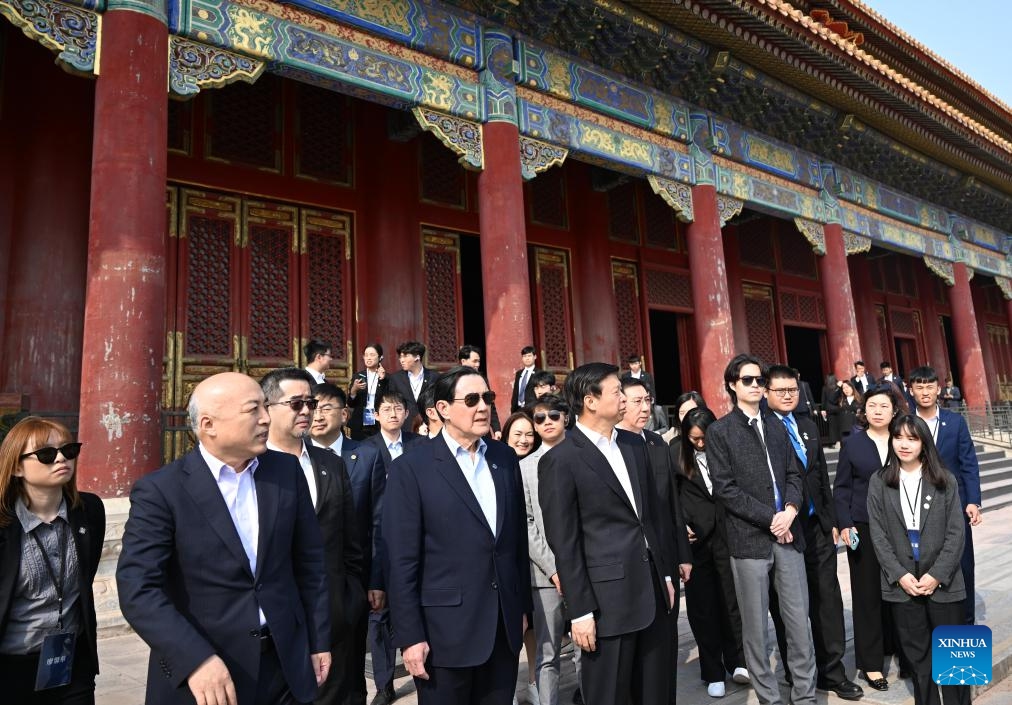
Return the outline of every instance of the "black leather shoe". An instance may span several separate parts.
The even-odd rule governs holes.
[[[849,680],[845,680],[839,683],[830,684],[823,681],[817,682],[816,686],[818,690],[835,692],[840,699],[850,700],[857,700],[863,697],[864,693],[862,688],[855,683]]]
[[[884,677],[873,679],[869,678],[867,673],[861,673],[861,678],[867,682],[869,686],[878,691],[885,691],[889,689],[889,685],[888,680]]]
[[[392,684],[392,683],[376,693],[370,705],[388,705],[397,699],[397,695]]]

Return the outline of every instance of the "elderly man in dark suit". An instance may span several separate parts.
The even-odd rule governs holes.
[[[365,687],[348,666],[356,647],[353,636],[358,626],[365,620],[366,600],[362,579],[364,558],[355,516],[350,483],[343,459],[327,450],[312,446],[307,435],[319,401],[312,396],[312,379],[303,369],[281,368],[266,374],[261,381],[271,419],[267,448],[297,457],[308,486],[323,537],[330,600],[331,640],[330,644],[334,667],[315,698],[316,705],[365,705]]]
[[[189,421],[200,445],[184,457],[137,481],[132,490],[130,514],[125,528],[117,574],[121,610],[129,623],[151,648],[145,703],[152,705],[191,704],[195,701],[246,704],[311,702],[330,671],[330,622],[324,550],[307,483],[296,458],[266,449],[270,421],[262,391],[255,381],[239,373],[221,373],[204,380],[194,390],[188,407]]]
[[[816,670],[813,641],[808,622],[808,591],[803,553],[806,542],[797,517],[803,501],[802,482],[794,451],[784,423],[772,415],[762,415],[760,407],[766,380],[760,359],[743,353],[730,360],[723,377],[735,408],[708,428],[706,436],[706,457],[715,495],[726,509],[728,546],[742,621],[744,653],[754,689],[761,705],[782,703],[780,691],[767,654],[766,643],[770,580],[775,584],[788,643],[788,667],[793,677],[791,700],[795,705],[814,705]]]
[[[418,443],[394,461],[389,472],[383,519],[383,538],[389,559],[388,592],[395,645],[401,648],[405,665],[415,680],[420,705],[509,705],[515,688],[517,659],[532,606],[524,497],[517,455],[503,443],[488,439],[490,407],[495,397],[480,374],[472,368],[457,367],[440,377],[435,386],[436,408],[445,425],[439,437]]]
[[[961,560],[961,567],[966,591],[965,614],[967,624],[975,623],[975,561],[971,528],[982,524],[979,466],[974,445],[965,419],[959,414],[939,407],[938,399],[941,390],[937,373],[932,367],[918,367],[909,374],[909,389],[915,403],[917,416],[924,419],[932,433],[940,459],[945,466],[956,478],[959,496],[965,516],[964,537],[964,548]]]
[[[844,699],[855,700],[863,697],[863,689],[847,677],[843,662],[846,642],[842,596],[837,575],[837,542],[836,517],[826,463],[817,426],[810,418],[796,415],[800,397],[799,376],[797,370],[783,365],[771,365],[767,370],[766,400],[774,418],[780,420],[788,432],[802,475],[803,496],[799,518],[805,541],[804,557],[809,597],[809,614],[812,627],[819,689],[831,690]],[[771,609],[783,663],[787,663],[787,641],[776,592],[771,591]]]
[[[547,540],[554,554],[562,592],[572,618],[572,640],[582,651],[582,695],[588,705],[632,702],[641,705],[661,705],[668,702],[671,661],[670,612],[674,604],[678,569],[672,546],[671,523],[662,510],[642,437],[615,427],[626,411],[617,368],[606,363],[591,363],[575,369],[565,380],[565,397],[578,420],[566,439],[548,451],[539,463],[539,496]]]

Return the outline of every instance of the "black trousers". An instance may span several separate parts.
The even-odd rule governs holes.
[[[901,603],[892,603],[890,607],[893,614],[900,646],[912,665],[915,705],[941,705],[943,698],[945,705],[970,705],[970,686],[937,686],[933,680],[931,664],[932,645],[931,641],[933,628],[942,625],[957,625],[965,623],[964,602],[939,603],[926,596],[920,596]],[[940,699],[939,690],[943,693]]]
[[[666,604],[668,596],[663,595],[655,573],[653,572],[656,610],[654,621],[644,630],[610,637],[597,637],[595,652],[583,652],[581,659],[581,686],[584,702],[588,705],[625,705],[630,702],[639,705],[665,705],[669,702],[670,672],[673,661],[670,654],[671,644],[670,620]]]
[[[272,639],[268,638],[261,654],[256,689],[255,705],[301,705],[292,695],[282,670],[278,655]]]
[[[366,614],[349,630],[341,641],[331,645],[332,665],[328,678],[320,687],[314,700],[314,705],[365,705],[367,692],[364,674],[366,641],[368,625]]]
[[[869,524],[859,522],[854,525],[858,532],[860,543],[856,551],[847,549],[851,585],[855,659],[856,669],[867,672],[882,672],[885,658],[883,636],[890,628],[884,617],[880,578],[881,569],[872,544]]]
[[[71,676],[71,682],[67,685],[40,691],[34,690],[40,652],[26,655],[10,655],[0,654],[0,701],[22,705],[95,705],[95,675],[84,650],[79,641],[76,647],[74,663]]]
[[[818,683],[834,685],[848,679],[842,661],[845,649],[845,631],[842,596],[837,577],[837,556],[831,533],[827,535],[822,529],[815,517],[807,518],[802,522],[806,545],[804,556],[809,598],[809,614],[815,651]],[[770,610],[773,618],[782,664],[787,664],[787,644],[775,590],[771,581]]]
[[[966,597],[964,607],[966,624],[975,624],[975,561],[972,532],[968,517],[964,513],[964,549],[961,559],[961,566],[966,592]]]
[[[698,647],[701,678],[708,683],[724,681],[727,673],[745,665],[741,639],[741,629],[736,597],[731,610],[727,604],[726,593],[722,584],[723,579],[713,547],[711,538],[693,545],[693,567],[690,580],[685,585],[687,617]],[[738,622],[737,631],[732,625],[732,618]]]
[[[492,652],[488,660],[479,666],[461,668],[439,667],[426,664],[429,680],[415,679],[419,705],[510,705],[516,685],[518,654],[511,649],[507,637],[501,615]]]

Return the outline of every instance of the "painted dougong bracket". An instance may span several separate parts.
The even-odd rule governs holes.
[[[740,200],[727,196],[718,194],[716,199],[718,215],[721,229],[725,226],[730,219],[740,214],[744,207],[744,202]]]
[[[872,243],[871,239],[845,230],[843,234],[846,255],[852,255],[870,251]]]
[[[253,84],[264,71],[266,66],[265,62],[250,58],[178,36],[170,36],[168,51],[169,88],[172,94],[185,97],[191,97],[203,89],[222,87],[239,80]]]
[[[794,222],[798,229],[812,247],[815,254],[821,256],[826,254],[825,237],[824,226],[818,222],[798,217],[795,217]]]
[[[1003,298],[1007,301],[1012,299],[1012,280],[1004,277],[996,276],[994,278],[996,284],[999,288],[1003,295]]]
[[[675,211],[677,220],[687,223],[692,222],[694,218],[691,187],[687,184],[648,174],[647,179],[652,191],[659,196]]]
[[[933,257],[928,256],[924,256],[923,259],[928,269],[933,273],[944,281],[950,287],[955,284],[954,271],[953,263],[948,261]]]
[[[520,143],[521,171],[523,179],[528,181],[534,178],[539,174],[554,166],[561,166],[564,162],[568,155],[568,149],[554,145],[529,137],[521,135],[519,139]]]
[[[99,75],[99,55],[98,50],[101,31],[101,15],[85,9],[47,0],[0,0],[0,15],[6,17],[27,36],[57,53],[58,63],[72,72]]]
[[[434,134],[442,144],[460,156],[458,160],[466,169],[483,170],[483,134],[481,124],[422,107],[414,107],[412,113],[423,129]]]

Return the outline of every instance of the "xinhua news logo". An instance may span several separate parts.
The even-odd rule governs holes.
[[[978,625],[948,625],[934,628],[932,639],[932,676],[937,685],[986,685],[992,680],[992,634],[989,627]]]

